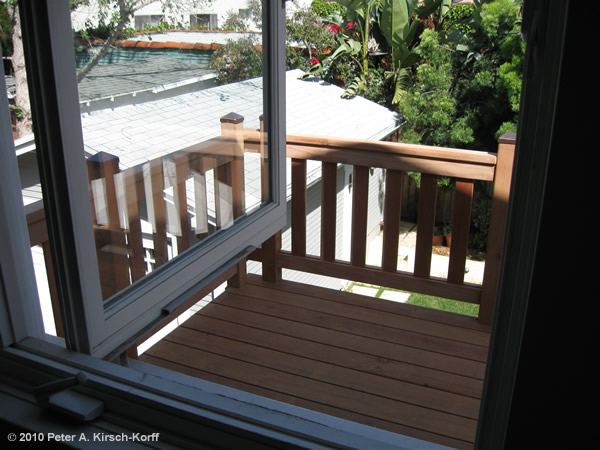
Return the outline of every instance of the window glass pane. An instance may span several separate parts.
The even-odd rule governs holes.
[[[199,245],[221,230],[231,227],[236,221],[258,209],[267,200],[268,172],[261,130],[263,113],[263,60],[261,50],[261,35],[256,33],[206,33],[187,31],[168,31],[150,35],[121,32],[116,45],[106,48],[93,38],[104,30],[100,21],[97,28],[75,28],[81,116],[92,216],[103,298],[108,298],[184,252]],[[165,11],[163,23],[179,23],[182,18],[210,16],[189,11]],[[158,15],[151,12],[126,22],[126,26],[153,25]],[[92,14],[83,24],[96,23]]]

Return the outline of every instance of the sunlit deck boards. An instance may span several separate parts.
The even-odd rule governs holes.
[[[310,409],[384,429],[458,448],[470,448],[474,440],[490,330],[471,319],[372,298],[283,281],[276,284],[267,283],[250,275],[248,284],[241,288],[231,288],[141,356],[139,360]]]

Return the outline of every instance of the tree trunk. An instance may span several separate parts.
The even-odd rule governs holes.
[[[81,82],[98,63],[103,56],[107,53],[109,49],[116,41],[125,27],[130,18],[133,13],[133,9],[128,7],[128,6],[124,0],[118,0],[119,12],[119,21],[116,26],[110,34],[103,46],[85,66],[78,71],[77,76],[77,83]]]
[[[25,63],[22,41],[22,36],[18,5],[12,6],[10,2],[6,4],[12,21],[13,29],[12,33],[13,47],[13,54],[11,59],[15,80],[16,91],[15,96],[15,109],[17,113],[16,136],[19,137],[32,133],[32,124],[30,100],[29,96]]]

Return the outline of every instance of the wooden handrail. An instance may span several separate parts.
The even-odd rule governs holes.
[[[373,167],[432,174],[444,176],[466,178],[474,180],[492,181],[497,160],[497,154],[482,151],[455,149],[379,141],[355,140],[315,136],[304,136],[288,135],[286,150],[288,158],[303,159],[362,166]],[[244,130],[246,151],[258,151],[258,142],[260,135],[256,130]]]

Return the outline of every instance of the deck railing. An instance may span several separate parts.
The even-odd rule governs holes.
[[[287,139],[287,155],[291,160],[291,251],[280,249],[280,235],[273,236],[251,255],[251,259],[261,261],[263,277],[271,281],[279,279],[284,268],[449,298],[480,305],[479,321],[490,324],[493,314],[514,154],[514,135],[505,135],[500,140],[497,154],[483,152],[392,143],[290,135]],[[152,245],[154,264],[159,265],[193,245],[247,211],[245,203],[244,154],[256,153],[260,154],[258,197],[263,201],[269,197],[263,130],[243,129],[243,117],[233,114],[222,118],[222,135],[188,149],[153,160],[143,165],[120,170],[118,158],[106,153],[99,153],[87,161],[96,243],[104,299],[146,275],[151,270],[140,219],[150,220],[144,205],[152,204]],[[483,285],[475,285],[464,282],[474,180],[493,182],[494,188]],[[438,176],[448,176],[456,179],[450,258],[447,280],[430,277]],[[421,172],[414,270],[410,272],[398,271],[397,265],[401,208],[401,185],[404,171]],[[366,263],[367,236],[368,182],[371,168],[385,168],[385,184],[383,204],[383,250],[380,268]],[[336,260],[336,192],[338,164],[352,165],[353,169],[352,188],[352,215],[350,261]],[[318,257],[307,255],[306,202],[306,170],[308,160],[321,161],[321,251]],[[42,201],[27,207],[27,217],[32,247],[39,244],[43,247],[57,329],[60,336],[60,317]],[[191,228],[190,199],[185,185],[199,177],[203,180],[209,170],[214,178],[214,225],[207,224],[207,190],[194,197],[195,228]],[[166,160],[171,164],[173,181],[170,193],[171,217],[176,216],[176,231],[168,230],[163,167]],[[150,178],[151,194],[144,190],[144,176]],[[243,265],[239,265],[237,280],[244,276]],[[98,198],[106,202],[105,208],[98,208]]]
[[[245,203],[243,117],[232,113],[221,118],[221,135],[176,152],[164,155],[131,167],[124,167],[116,156],[105,152],[96,153],[86,160],[88,175],[92,219],[102,296],[105,300],[220,229],[227,227],[248,210]],[[39,201],[26,207],[31,246],[42,246],[57,333],[62,336],[61,318],[46,224],[43,202]],[[264,155],[263,146],[256,146],[252,151],[258,154],[253,165],[263,172],[265,167],[256,161]],[[194,303],[207,293],[203,291],[191,297],[179,310]],[[227,270],[228,277],[239,278],[234,270]],[[257,196],[260,204],[260,184]]]
[[[292,203],[291,208],[291,251],[281,250],[281,236],[273,236],[251,257],[262,262],[264,279],[274,281],[281,278],[283,268],[453,299],[480,305],[478,320],[489,325],[493,315],[513,163],[515,142],[514,135],[506,134],[500,140],[497,154],[484,152],[383,142],[361,141],[323,137],[287,136],[287,155],[291,160]],[[471,284],[464,281],[475,179],[494,183],[485,267],[482,285]],[[448,176],[456,179],[451,246],[447,279],[430,277],[438,176]],[[421,173],[414,269],[411,273],[398,270],[398,250],[400,229],[402,180],[404,171],[412,171]],[[366,264],[368,192],[370,168],[381,168],[386,170],[383,206],[383,240],[381,265],[376,267]],[[336,226],[336,185],[337,163],[353,166],[351,238],[350,261],[335,260]],[[321,249],[319,257],[306,254],[306,168],[308,160],[321,161]],[[254,138],[248,135],[246,140],[251,143]]]

